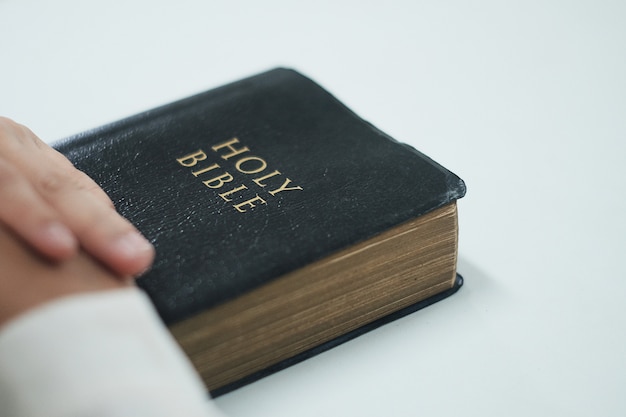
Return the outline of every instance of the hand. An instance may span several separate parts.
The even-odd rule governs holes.
[[[117,274],[124,276],[139,274],[149,267],[154,257],[154,250],[151,244],[127,221],[116,212],[110,199],[94,181],[77,169],[61,154],[42,141],[27,128],[8,119],[0,117],[0,225],[4,224],[42,255],[53,261],[67,260],[76,254],[81,247]]]
[[[130,285],[130,281],[121,280],[109,270],[97,262],[84,252],[80,252],[67,261],[59,262],[51,262],[43,258],[31,250],[25,243],[7,230],[4,226],[0,225],[0,327],[10,319],[47,302],[68,295],[126,287]]]

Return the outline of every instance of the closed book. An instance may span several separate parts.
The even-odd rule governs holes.
[[[155,246],[157,254],[153,268],[136,282],[149,295],[162,318],[201,374],[209,390],[218,394],[339,343],[370,328],[453,293],[461,282],[456,272],[458,230],[456,200],[466,193],[461,179],[412,147],[399,143],[353,113],[320,86],[296,71],[277,68],[60,141],[56,147],[107,191],[119,212],[133,223]]]

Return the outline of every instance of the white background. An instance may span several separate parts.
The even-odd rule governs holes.
[[[451,298],[291,368],[217,399],[218,406],[231,416],[399,416],[626,416],[626,274],[623,263],[626,246],[626,3],[622,1],[315,1],[165,1],[0,0],[0,113],[27,125],[48,142],[280,65],[296,68],[324,86],[359,114],[399,140],[410,143],[462,177],[468,185],[468,194],[460,203],[460,270],[467,284]]]

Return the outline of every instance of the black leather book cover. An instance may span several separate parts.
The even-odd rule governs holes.
[[[465,191],[464,183],[455,175],[415,149],[397,142],[357,116],[311,80],[292,70],[275,69],[129,118],[67,139],[56,146],[78,167],[96,180],[111,197],[120,213],[129,219],[156,245],[157,257],[152,270],[138,280],[138,284],[149,294],[164,322],[171,324],[249,291],[289,272],[462,197]]]

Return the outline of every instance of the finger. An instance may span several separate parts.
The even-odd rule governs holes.
[[[43,255],[53,260],[61,260],[69,258],[77,252],[78,243],[73,234],[60,220],[55,210],[39,195],[28,181],[11,165],[0,158],[0,218],[0,222],[4,223],[19,236]]]
[[[102,203],[113,208],[114,206],[110,198],[98,184],[91,178],[88,175],[74,167],[74,165],[62,154],[55,149],[48,146],[45,151],[49,157],[53,160],[56,167],[60,170],[74,176],[74,179],[78,187],[91,195]]]
[[[53,264],[47,262],[26,243],[22,239],[17,239],[15,233],[11,233],[5,225],[0,224],[0,326],[11,318],[23,313],[42,304],[64,296],[88,292],[128,287],[130,283],[119,279],[110,271],[85,253],[81,252],[66,261]]]
[[[4,151],[22,174],[35,185],[44,200],[57,210],[60,218],[72,231],[85,249],[93,256],[121,275],[135,275],[147,269],[151,263],[154,255],[153,247],[139,233],[134,227],[116,212],[110,199],[98,185],[85,174],[75,168],[66,157],[43,142],[30,129],[4,118],[5,128],[12,133],[2,144]]]
[[[124,275],[137,275],[149,267],[154,257],[154,248],[137,230],[132,224],[118,214],[110,204],[105,204],[99,199],[95,198],[82,187],[84,183],[81,176],[62,172],[53,172],[40,181],[40,192],[44,197],[57,211],[66,224],[75,234],[85,250],[119,274]]]
[[[113,204],[105,192],[88,176],[75,168],[73,164],[61,153],[44,142],[27,127],[7,118],[0,116],[0,153],[17,168],[21,173],[32,181],[44,176],[54,169],[70,174],[75,175],[81,188],[92,195],[103,203],[112,206]]]
[[[2,152],[32,181],[55,169],[75,176],[81,188],[105,204],[113,206],[112,202],[106,193],[88,176],[78,169],[61,153],[44,142],[26,126],[17,123],[9,119],[0,117],[0,133],[6,132],[0,144],[3,148]]]

